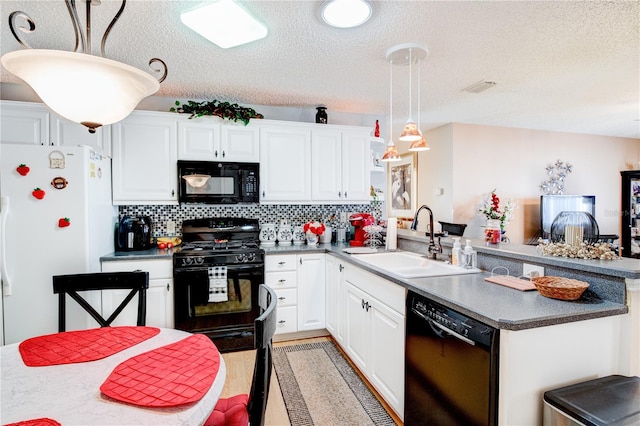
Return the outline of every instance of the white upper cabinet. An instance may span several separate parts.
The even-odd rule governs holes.
[[[89,133],[86,127],[63,118],[49,110],[44,104],[38,103],[7,101],[2,101],[0,111],[0,131],[2,143],[56,146],[70,146],[85,145],[105,155],[111,155],[110,132],[110,126],[99,127],[94,134]]]
[[[292,126],[288,127],[272,126],[265,126],[260,129],[260,184],[261,188],[260,195],[263,202],[277,201],[284,202],[295,202],[306,201],[310,200],[311,186],[311,131],[309,126]]]
[[[326,202],[368,202],[370,190],[370,138],[368,130],[361,130],[313,129],[312,134],[312,200]]]
[[[173,120],[169,114],[136,111],[119,123],[112,125],[113,149],[113,205],[126,204],[178,204],[177,183],[177,116]]]
[[[259,162],[259,137],[258,128],[250,123],[247,127],[242,123],[219,124],[217,118],[199,117],[193,119],[179,118],[178,125],[178,158],[182,160],[213,161]]]

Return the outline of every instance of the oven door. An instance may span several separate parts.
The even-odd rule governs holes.
[[[203,267],[174,269],[174,304],[175,328],[191,332],[205,334],[211,338],[221,351],[253,349],[254,321],[259,316],[258,296],[258,286],[264,282],[264,268],[262,264],[225,266],[219,269]],[[226,279],[226,285],[222,284]]]

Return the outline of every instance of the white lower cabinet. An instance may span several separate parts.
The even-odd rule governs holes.
[[[149,287],[146,293],[147,304],[146,309],[146,326],[169,328],[174,328],[172,260],[167,259],[133,260],[102,261],[102,272],[128,272],[138,270],[149,272]],[[120,291],[104,291],[102,297],[102,314],[106,317],[112,313],[122,300],[129,293],[128,289]],[[113,325],[135,325],[137,316],[137,297],[136,295],[114,322]]]
[[[276,334],[323,329],[325,325],[325,253],[313,253],[298,255],[293,254],[283,255],[266,255],[265,260],[265,283],[275,290],[278,299],[277,320]]]
[[[325,324],[326,328],[333,337],[339,344],[344,345],[345,339],[345,313],[346,293],[344,279],[344,270],[350,265],[345,262],[340,261],[337,257],[330,255],[326,255],[326,295],[325,299],[326,303],[326,313]]]
[[[351,265],[345,272],[346,303],[344,308],[346,335],[343,347],[351,359],[395,412],[402,420],[404,413],[404,358],[405,336],[405,288]]]

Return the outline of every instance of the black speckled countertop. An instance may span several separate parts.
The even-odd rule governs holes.
[[[265,254],[293,254],[326,252],[334,255],[345,261],[434,300],[444,305],[496,328],[508,330],[520,330],[624,314],[628,313],[628,307],[624,304],[601,299],[596,296],[592,298],[582,298],[577,301],[565,301],[552,299],[542,296],[536,291],[524,292],[488,282],[483,279],[491,274],[487,272],[454,276],[405,279],[361,261],[359,257],[367,254],[351,255],[342,251],[347,245],[324,244],[315,246],[297,245],[265,247]],[[601,265],[604,261],[595,261],[589,266],[598,272],[633,278],[640,278],[640,261],[630,259],[614,261]],[[158,259],[171,258],[173,250],[152,249],[144,251],[116,252],[101,257],[101,261]],[[522,261],[540,261],[541,256],[536,254],[534,247],[504,244],[499,250],[474,246],[477,251],[500,250],[507,256],[512,256]],[[545,262],[568,264],[584,268],[588,266],[581,265],[584,261],[544,257]]]

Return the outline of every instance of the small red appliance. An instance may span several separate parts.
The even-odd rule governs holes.
[[[374,217],[370,214],[366,213],[355,213],[349,216],[349,220],[351,224],[355,229],[354,234],[354,238],[349,242],[351,246],[363,246],[365,241],[365,232],[363,228],[369,225],[373,225],[375,221]]]

